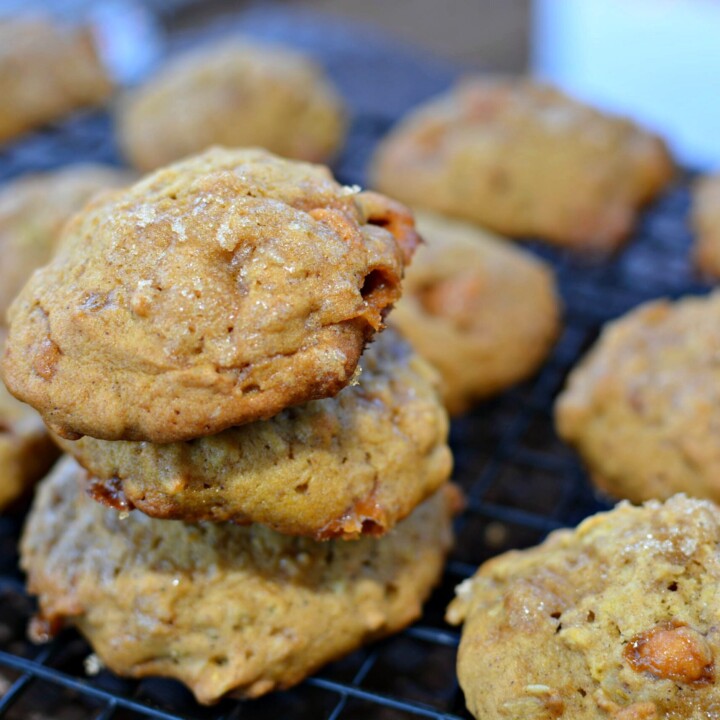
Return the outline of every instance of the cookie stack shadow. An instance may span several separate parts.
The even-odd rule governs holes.
[[[130,677],[160,675],[181,679],[204,704],[231,692],[251,698],[296,683],[325,663],[413,621],[441,573],[457,498],[448,482],[451,469],[447,415],[439,399],[437,374],[394,330],[383,331],[385,316],[400,295],[400,280],[417,242],[410,213],[385,197],[338,185],[325,168],[280,159],[263,151],[215,149],[153,173],[130,188],[99,196],[67,225],[55,259],[32,277],[12,306],[2,374],[12,393],[37,409],[67,455],[39,488],[22,540],[22,564],[40,609],[31,632],[45,640],[66,625],[76,626],[109,669]]]

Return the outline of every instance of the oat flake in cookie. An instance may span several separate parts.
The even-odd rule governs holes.
[[[340,537],[348,539],[385,533],[448,480],[453,458],[447,445],[448,419],[439,399],[437,373],[390,329],[380,334],[361,357],[359,379],[335,396],[284,410],[272,418],[229,429],[212,436],[181,443],[114,442],[85,437],[77,441],[58,440],[91,473],[90,491],[96,499],[127,509],[134,507],[154,517],[198,521],[260,522],[282,533],[325,539]]]
[[[284,160],[260,150],[227,150],[216,148],[152,174],[127,190],[102,196],[67,225],[53,262],[33,275],[9,311],[10,331],[3,363],[4,380],[16,396],[34,406],[53,430],[65,437],[91,436],[114,440],[180,441],[218,432],[228,427],[270,417],[288,406],[334,395],[351,380],[366,341],[383,326],[384,313],[399,298],[401,273],[418,240],[406,208],[381,196],[338,185],[325,167]]]
[[[706,720],[720,716],[720,690],[717,677],[720,648],[720,510],[715,504],[678,495],[662,504],[654,500],[639,508],[623,503],[612,511],[591,517],[574,530],[555,531],[540,547],[509,552],[485,563],[474,577],[457,587],[457,596],[447,610],[451,623],[464,622],[458,658],[458,674],[470,712],[481,720],[662,720]]]
[[[65,624],[74,625],[85,635],[105,665],[119,674],[135,677],[158,675],[176,678],[187,684],[201,703],[212,703],[228,692],[253,697],[295,684],[322,665],[368,642],[401,629],[419,616],[422,603],[439,578],[450,541],[454,494],[447,487],[419,507],[386,538],[323,542],[283,536],[261,526],[240,527],[232,524],[166,522],[135,513],[123,519],[121,515],[90,500],[80,488],[80,468],[69,458],[41,485],[22,540],[22,564],[28,575],[29,591],[38,595],[42,619],[35,622],[34,634],[43,636]]]

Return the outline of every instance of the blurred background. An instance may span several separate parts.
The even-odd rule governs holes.
[[[720,53],[716,39],[720,36],[720,2],[716,0],[534,0],[392,0],[274,0],[270,1],[188,0],[3,0],[0,4],[2,14],[40,10],[73,20],[90,16],[101,28],[108,55],[126,81],[139,80],[165,51],[164,37],[214,24],[221,27],[243,15],[257,23],[260,16],[288,17],[315,13],[352,24],[359,32],[370,31],[415,47],[434,57],[461,67],[511,73],[530,71],[604,108],[629,114],[668,137],[681,161],[693,168],[720,166],[720,136],[715,130],[720,124]]]

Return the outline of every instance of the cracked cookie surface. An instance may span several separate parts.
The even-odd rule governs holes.
[[[126,517],[91,500],[81,490],[80,468],[69,457],[41,484],[22,539],[22,564],[28,575],[29,591],[38,595],[41,616],[33,625],[35,638],[45,639],[64,624],[74,625],[85,635],[105,665],[115,672],[132,677],[155,675],[174,677],[185,683],[202,703],[212,703],[228,692],[254,697],[295,684],[322,665],[370,641],[399,630],[419,616],[422,603],[439,578],[450,541],[454,497],[449,488],[425,502],[385,538],[322,542],[281,535],[259,525],[241,527],[228,523],[190,524],[157,520],[135,512]]]
[[[623,503],[610,512],[590,517],[575,530],[558,530],[537,548],[506,553],[485,563],[473,578],[458,586],[447,616],[454,625],[464,621],[458,659],[458,672],[469,709],[477,718],[505,720],[661,720],[704,720],[717,716],[720,699],[716,663],[720,653],[720,631],[717,620],[720,609],[720,510],[715,504],[678,495],[662,504],[654,500],[639,508]]]
[[[86,437],[74,442],[58,440],[91,474],[90,491],[96,499],[127,510],[134,507],[154,517],[180,519],[263,523],[282,533],[305,535],[320,539],[384,534],[449,479],[452,461],[447,443],[448,421],[437,392],[438,379],[434,370],[391,330],[381,333],[361,358],[358,380],[335,396],[286,410],[270,419],[226,430],[220,434],[183,443],[162,444],[104,441]]]
[[[67,438],[87,435],[112,440],[180,441],[216,433],[226,428],[270,417],[286,407],[335,394],[351,380],[364,345],[383,324],[384,314],[399,297],[401,276],[418,240],[409,211],[383,196],[338,185],[325,167],[281,159],[263,151],[215,149],[153,173],[126,190],[108,193],[92,202],[66,226],[53,261],[35,273],[9,310],[10,331],[3,361],[3,376],[12,393],[37,409],[54,432]]]

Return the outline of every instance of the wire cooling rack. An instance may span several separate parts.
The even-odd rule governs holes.
[[[200,707],[178,682],[156,679],[129,681],[97,668],[88,645],[74,631],[66,631],[46,646],[33,646],[24,636],[33,608],[17,566],[17,542],[23,517],[0,517],[0,718],[7,720],[54,718],[60,720],[212,719],[333,720],[427,718],[448,720],[469,719],[455,675],[455,655],[460,633],[444,624],[442,615],[456,584],[473,573],[479,563],[503,550],[535,544],[554,528],[575,524],[589,514],[610,507],[595,496],[573,453],[557,439],[552,426],[552,403],[570,368],[595,339],[602,324],[648,299],[707,290],[694,280],[688,258],[690,237],[686,222],[689,176],[685,176],[645,214],[627,248],[610,260],[584,259],[533,244],[529,247],[555,267],[565,307],[565,328],[549,360],[536,377],[452,423],[451,439],[456,465],[454,477],[467,493],[468,506],[456,523],[457,541],[440,585],[427,604],[422,619],[403,633],[365,648],[329,666],[294,689],[253,701],[225,700],[212,708]],[[312,17],[251,13],[236,23],[244,32],[291,42],[319,54],[350,101],[353,117],[349,142],[335,169],[342,182],[363,184],[367,162],[375,144],[406,107],[446,85],[454,75],[450,69],[360,31]],[[81,113],[68,121],[29,136],[0,151],[0,181],[27,172],[85,160],[120,162],[112,137],[111,120],[103,113]],[[176,41],[180,45],[193,41],[184,35]]]

